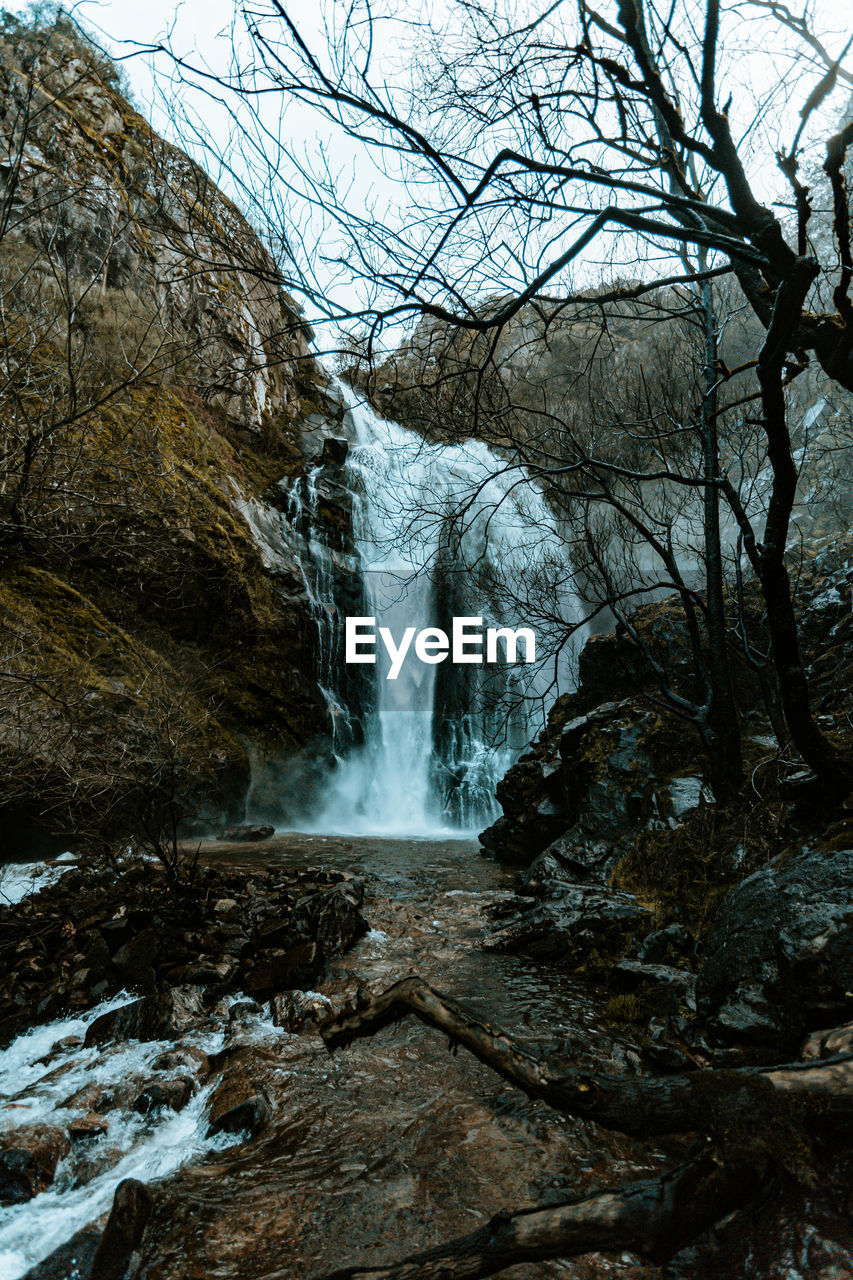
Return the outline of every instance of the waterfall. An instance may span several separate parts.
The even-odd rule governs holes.
[[[369,615],[399,638],[406,627],[449,629],[453,615],[482,617],[484,627],[534,625],[543,645],[559,625],[577,620],[578,608],[566,569],[566,548],[553,512],[530,477],[474,440],[456,445],[434,444],[396,423],[380,419],[347,387],[338,384],[349,413],[351,443],[340,477],[351,495],[351,521],[361,605],[339,600],[341,575],[329,568],[336,555],[322,534],[317,505],[317,485],[324,468],[316,467],[294,490],[289,518],[301,520],[308,550],[303,572],[317,627],[317,672],[332,718],[336,762],[321,812],[313,814],[310,830],[416,836],[472,832],[496,817],[495,785],[542,725],[545,710],[557,693],[570,688],[572,645],[549,663],[480,665],[425,664],[410,653],[397,680],[386,679],[391,659],[378,643],[375,666],[343,667],[343,621],[347,613]],[[353,670],[370,685],[352,704]]]

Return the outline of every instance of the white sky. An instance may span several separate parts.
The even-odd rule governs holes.
[[[121,41],[156,43],[170,28],[172,48],[192,61],[205,63],[213,69],[226,70],[231,46],[229,31],[236,7],[233,0],[185,0],[176,6],[173,0],[79,0],[74,9],[88,27],[104,33],[104,45],[118,56],[123,52]],[[143,57],[132,57],[123,63],[138,106],[167,138],[171,131],[168,113],[157,100],[151,66]],[[850,0],[810,0],[819,28],[840,33],[852,28]],[[288,137],[310,146],[315,135],[314,121],[305,110],[289,111],[286,124]],[[200,99],[202,119],[215,140],[227,138],[228,118],[224,110],[219,114],[214,104]],[[287,11],[313,33],[317,31],[318,0],[288,0]],[[454,0],[400,0],[399,9],[416,20],[425,17],[431,8],[452,12]],[[360,164],[351,144],[333,144],[333,160],[357,173],[356,183],[362,183],[369,166]],[[380,199],[393,200],[389,180],[379,177]],[[29,6],[21,0],[6,0],[5,8],[22,13]],[[758,74],[766,74],[766,59],[756,50]],[[804,0],[786,0],[793,12],[802,12]],[[379,36],[378,61],[392,51],[382,48]],[[333,0],[345,13],[350,0]],[[771,147],[768,151],[768,166],[775,172]],[[750,66],[740,70],[741,75],[755,76]],[[829,42],[833,52],[841,41],[837,38]],[[168,73],[169,65],[164,59],[163,70]],[[75,0],[64,0],[70,8]],[[338,282],[345,290],[347,282]],[[381,188],[386,183],[388,195]]]

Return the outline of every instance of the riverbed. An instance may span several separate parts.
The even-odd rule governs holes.
[[[659,1170],[667,1160],[661,1151],[559,1115],[521,1095],[464,1052],[452,1055],[443,1036],[410,1020],[330,1056],[316,1034],[290,1035],[260,1014],[217,1035],[242,1034],[253,1071],[274,1098],[274,1118],[269,1128],[251,1142],[204,1145],[189,1124],[151,1120],[154,1147],[171,1149],[171,1162],[152,1162],[152,1137],[138,1127],[109,1168],[101,1162],[99,1188],[120,1159],[122,1176],[160,1177],[157,1207],[143,1245],[143,1275],[151,1280],[314,1278],[355,1262],[389,1260],[472,1230],[499,1209],[557,1200]],[[482,857],[473,841],[326,837],[292,834],[252,846],[208,844],[203,858],[236,866],[326,866],[354,872],[367,883],[364,911],[372,930],[346,955],[329,966],[317,994],[335,1002],[362,985],[376,991],[413,972],[467,1004],[481,1016],[579,1065],[630,1073],[638,1058],[605,1018],[606,992],[547,966],[484,948],[492,910],[512,894],[514,874]],[[53,1224],[67,1196],[69,1236],[85,1216],[83,1184],[69,1171],[64,1190],[46,1192],[0,1217],[20,1246],[29,1220],[35,1232],[49,1207]],[[591,1255],[579,1260],[522,1267],[505,1274],[522,1279],[559,1275],[584,1280],[611,1275],[633,1280],[659,1274],[628,1257]],[[0,1274],[10,1279],[24,1272],[11,1263]],[[21,1258],[44,1253],[23,1246]],[[186,1141],[186,1159],[173,1146]],[[62,1062],[74,1063],[73,1047]]]

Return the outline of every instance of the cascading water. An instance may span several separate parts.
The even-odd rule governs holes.
[[[395,423],[379,419],[344,385],[339,390],[348,405],[353,437],[342,475],[352,498],[352,525],[362,602],[357,610],[401,638],[406,627],[449,629],[453,615],[483,618],[483,627],[531,625],[531,611],[551,625],[577,620],[578,607],[572,592],[559,589],[566,556],[555,515],[529,477],[476,441],[454,446],[433,444]],[[338,764],[328,786],[324,806],[309,825],[316,830],[422,836],[474,830],[494,819],[496,783],[541,725],[544,708],[571,678],[569,648],[546,674],[543,663],[487,666],[421,663],[410,653],[397,679],[387,679],[390,660],[382,645],[376,644],[376,665],[356,668],[363,678],[370,672],[370,692],[355,715],[342,685],[344,616],[355,611],[334,598],[336,577],[328,568],[331,553],[316,524],[316,484],[322,465],[303,484],[291,513],[307,524],[311,564],[302,566],[318,629],[318,677],[337,730],[334,745]]]

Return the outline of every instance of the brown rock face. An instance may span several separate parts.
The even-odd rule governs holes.
[[[197,987],[176,987],[163,994],[146,996],[102,1015],[89,1026],[85,1040],[86,1047],[106,1044],[112,1041],[130,1039],[144,1041],[176,1038],[202,1017],[204,1009],[202,994]]]
[[[46,1126],[24,1126],[0,1137],[0,1204],[8,1205],[24,1203],[50,1186],[60,1160],[70,1149],[69,1139],[61,1130]]]
[[[132,1255],[141,1241],[153,1207],[152,1196],[145,1185],[133,1179],[128,1179],[120,1183],[116,1191],[112,1208],[93,1261],[89,1280],[123,1280]]]
[[[214,1091],[210,1101],[208,1135],[212,1136],[219,1133],[245,1133],[249,1137],[253,1137],[265,1127],[272,1115],[271,1099],[263,1086],[254,1079],[250,1054],[238,1051],[226,1063],[221,1081]]]

